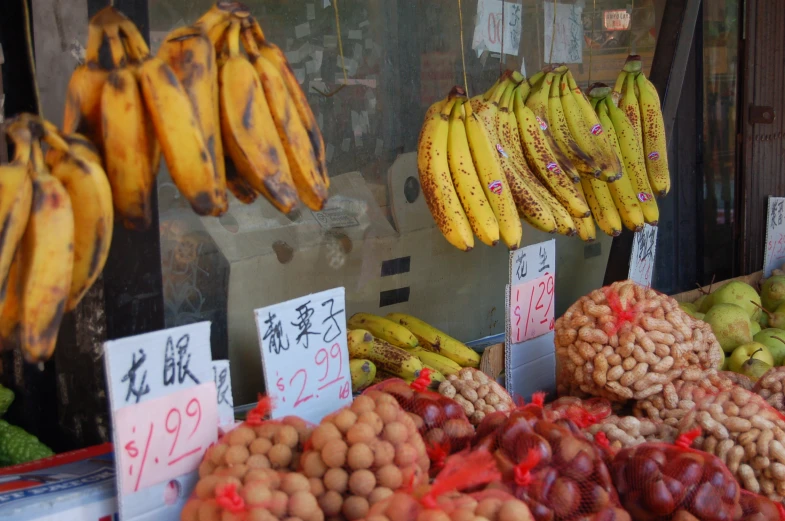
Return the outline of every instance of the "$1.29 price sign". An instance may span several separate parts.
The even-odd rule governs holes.
[[[546,272],[544,275],[524,283],[511,286],[510,298],[511,314],[510,321],[512,341],[516,344],[542,335],[554,329],[554,275]]]
[[[267,392],[272,398],[272,417],[278,418],[290,415],[295,415],[316,424],[326,415],[352,402],[346,330],[345,296],[343,287],[329,290],[255,310]]]

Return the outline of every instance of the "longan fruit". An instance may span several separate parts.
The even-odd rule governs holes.
[[[271,467],[275,469],[279,469],[287,467],[292,462],[292,451],[287,445],[281,444],[275,444],[270,450],[267,455],[267,456],[270,461]]]
[[[305,453],[302,459],[302,468],[305,475],[312,478],[321,478],[327,470],[327,466],[325,465],[319,452],[315,451],[312,451]]]
[[[319,498],[318,502],[325,515],[329,517],[337,516],[341,511],[343,503],[343,498],[339,492],[328,490],[324,495]]]
[[[345,442],[341,439],[333,439],[324,446],[321,452],[322,461],[330,468],[341,467],[345,464],[348,448]]]
[[[396,490],[402,486],[403,482],[402,474],[399,468],[392,464],[388,464],[376,471],[376,478],[380,486],[395,490]]]
[[[423,475],[423,469],[416,465],[411,465],[400,469],[402,476],[402,483],[406,484],[413,483],[416,485],[421,483],[421,479]]]
[[[393,495],[393,491],[389,488],[382,486],[377,486],[368,496],[369,503],[372,505],[389,497]]]
[[[341,468],[332,468],[326,472],[323,479],[324,487],[328,490],[337,492],[343,494],[347,489],[349,477],[348,472]]]
[[[251,454],[266,454],[273,445],[269,439],[265,438],[257,438],[250,443],[249,448]]]
[[[523,502],[515,500],[509,500],[504,502],[498,512],[497,517],[498,521],[522,521],[533,520],[532,514],[527,506]]]
[[[255,426],[254,430],[257,436],[271,440],[272,440],[280,425],[280,424],[273,422],[266,422],[261,425]]]
[[[373,465],[374,459],[374,454],[368,445],[364,443],[357,443],[349,448],[347,455],[347,462],[350,468],[354,470],[367,469]]]
[[[369,444],[376,439],[376,434],[373,426],[366,423],[361,423],[358,418],[358,422],[349,429],[346,435],[346,440],[349,444],[362,443]]]
[[[478,504],[474,515],[488,518],[489,519],[495,519],[503,504],[503,500],[493,497],[492,497],[482,499]]]
[[[288,503],[288,496],[283,492],[279,490],[271,491],[271,499],[268,503],[268,509],[273,515],[279,519],[283,518],[286,514]]]
[[[265,508],[253,508],[248,511],[248,515],[245,521],[279,521]]]
[[[200,479],[213,473],[216,467],[210,460],[206,459],[200,463],[198,471]]]
[[[288,446],[289,448],[294,449],[298,445],[299,439],[299,435],[297,431],[293,426],[287,425],[282,425],[275,434],[274,439],[276,444],[283,444]]]
[[[181,512],[180,521],[198,521],[198,513],[201,502],[199,499],[190,499],[185,505]]]
[[[425,424],[425,423],[421,416],[411,412],[407,412],[407,414],[408,418],[412,421],[415,428],[415,429],[419,431],[420,429],[424,428]]]
[[[381,440],[373,444],[371,448],[374,454],[374,467],[379,468],[393,462],[395,457],[395,448],[390,442]]]
[[[261,454],[252,454],[247,460],[246,465],[251,469],[271,468],[269,459],[265,455]]]
[[[240,463],[229,467],[220,467],[215,470],[215,475],[224,476],[230,476],[235,477],[239,479],[243,478],[250,468],[245,463]]]
[[[348,408],[344,408],[336,413],[332,420],[332,421],[336,426],[341,433],[344,434],[356,423],[357,419],[357,415]]]
[[[294,427],[298,434],[299,442],[300,444],[304,444],[311,432],[311,428],[308,423],[304,420],[296,416],[288,416],[282,419],[282,423]]]
[[[372,515],[367,517],[365,521],[389,521],[389,520],[386,516],[379,514],[375,515]]]
[[[377,408],[381,405],[393,405],[397,407],[398,403],[395,397],[388,393],[382,392],[374,396],[374,400]]]
[[[229,447],[228,445],[222,443],[216,445],[211,448],[210,458],[214,465],[218,466],[224,464],[224,456]]]
[[[250,507],[264,507],[272,497],[272,493],[269,487],[265,482],[257,481],[258,482],[247,483],[243,488],[241,494],[246,504]]]
[[[309,484],[309,489],[312,494],[316,497],[318,497],[325,493],[325,489],[324,484],[322,480],[314,477],[315,478],[308,478]]]
[[[225,463],[228,465],[234,465],[246,462],[250,455],[249,450],[243,445],[231,445],[227,450],[224,456]]]
[[[369,495],[376,486],[376,479],[374,475],[370,470],[355,470],[349,477],[349,490],[356,495],[365,497]]]
[[[384,423],[377,413],[373,411],[367,411],[360,414],[358,418],[358,423],[362,423],[370,425],[373,429],[375,437],[376,436],[380,435],[384,427]]]
[[[359,416],[366,412],[372,411],[376,408],[376,404],[373,399],[365,395],[361,395],[354,399],[352,404],[350,408],[355,414]]]
[[[220,521],[221,509],[215,500],[216,499],[208,499],[210,500],[203,501],[199,507],[198,513],[198,517],[199,521]]]
[[[256,434],[253,428],[243,425],[241,425],[228,433],[227,438],[229,445],[242,445],[247,446],[256,438]]]
[[[404,443],[396,447],[395,463],[402,468],[417,462],[419,455],[416,450],[411,444]]]
[[[417,517],[417,521],[451,521],[449,516],[444,512],[440,510],[422,510]]]
[[[298,491],[290,495],[288,505],[288,511],[291,516],[295,516],[304,520],[310,518],[315,510],[318,509],[318,504],[312,493],[305,491]]]
[[[311,445],[316,451],[321,451],[328,442],[334,439],[339,439],[343,437],[335,425],[331,423],[321,423],[313,432],[310,438]]]
[[[388,503],[385,513],[388,518],[392,521],[411,521],[416,519],[417,514],[421,509],[421,505],[410,494],[396,494]]]
[[[353,521],[364,518],[369,509],[369,503],[364,497],[354,496],[350,496],[343,502],[342,512],[349,521]]]
[[[378,404],[375,410],[376,414],[380,417],[384,424],[388,424],[397,420],[401,412],[400,406],[398,406],[397,401],[393,403],[386,403]]]
[[[452,512],[451,517],[451,521],[474,521],[475,515],[473,511],[464,508],[460,508]]]
[[[196,485],[195,490],[196,496],[200,499],[205,500],[214,497],[215,488],[220,479],[220,476],[210,475],[199,480]]]
[[[281,481],[280,489],[291,497],[295,492],[302,491],[310,492],[310,485],[307,477],[300,473],[292,472],[284,475]]]
[[[272,489],[277,489],[280,484],[280,478],[277,472],[270,469],[251,469],[244,477],[244,484],[259,482]]]
[[[407,428],[400,422],[394,421],[392,422],[386,423],[382,434],[382,438],[396,446],[406,441],[409,435]]]

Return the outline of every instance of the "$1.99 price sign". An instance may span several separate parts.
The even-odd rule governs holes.
[[[272,398],[272,418],[295,415],[316,424],[326,415],[352,402],[346,330],[345,295],[343,287],[330,290],[255,310],[267,392]]]
[[[510,297],[511,315],[510,319],[512,341],[516,344],[542,335],[554,329],[554,275],[547,273],[542,276],[522,284],[512,285]]]

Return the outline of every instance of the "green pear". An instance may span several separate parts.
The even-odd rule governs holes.
[[[765,362],[769,367],[773,367],[773,358],[767,347],[761,344],[753,342],[742,345],[735,349],[728,358],[728,370],[738,373],[741,373],[743,367],[745,362],[752,358]]]
[[[705,318],[705,313],[697,312],[694,316],[695,318],[703,321]]]
[[[693,302],[694,305],[699,311],[702,306],[704,301],[706,300],[708,295],[707,294],[703,294],[697,299]]]
[[[700,318],[696,315],[700,315],[695,304],[687,302],[680,302],[679,305],[682,310],[686,313],[694,318]]]
[[[768,320],[768,315],[765,313],[761,313],[760,317],[759,317],[758,321],[761,326],[762,329],[765,329],[769,327]]]
[[[752,320],[757,320],[761,312],[760,308],[761,302],[761,298],[753,287],[741,281],[732,281],[715,290],[711,297],[712,306],[719,304],[734,304],[744,309]]]
[[[754,336],[754,341],[767,346],[772,355],[774,362],[774,366],[782,366],[785,361],[785,330],[774,328],[767,328],[762,330]]]
[[[785,300],[785,276],[779,275],[781,276],[773,276],[765,281],[761,289],[761,304],[766,309],[774,309]]]
[[[717,366],[717,369],[722,371],[727,370],[728,358],[725,353],[724,350],[721,350],[722,356],[720,361]]]
[[[696,304],[700,312],[705,313],[713,306],[713,294],[708,294],[700,297],[696,300]]]
[[[767,310],[762,307],[760,308],[763,313],[762,314],[767,316],[767,323],[768,327],[781,329],[785,329],[785,303],[781,303],[773,312]]]
[[[723,303],[714,306],[705,314],[704,321],[710,324],[715,335],[723,350],[727,353],[731,353],[738,346],[752,342],[751,326],[749,316],[745,309],[733,304],[727,304]]]
[[[753,337],[762,330],[761,325],[756,321],[751,321],[751,335],[752,333]]]
[[[772,368],[772,366],[765,362],[754,358],[750,358],[742,364],[742,367],[739,373],[748,377],[753,383],[757,382],[760,378]]]

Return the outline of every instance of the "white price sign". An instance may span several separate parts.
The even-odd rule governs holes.
[[[207,448],[216,441],[218,430],[218,407],[211,360],[209,321],[106,342],[104,348],[115,452],[119,512],[121,520],[177,520],[198,479],[196,471]]]
[[[512,1],[503,2],[499,0],[478,0],[478,6],[472,48],[478,52],[478,56],[485,50],[494,53],[502,53],[502,38],[504,46],[504,54],[518,57],[521,38],[523,20],[522,19],[522,6]]]
[[[255,310],[267,393],[272,399],[272,418],[279,418],[289,415],[296,415],[313,423],[318,423],[324,416],[352,403],[352,394],[346,331],[345,292],[343,288],[336,288]]]
[[[773,269],[779,269],[785,262],[785,198],[781,197],[769,197],[768,203],[766,237],[763,272],[765,277],[770,277]]]
[[[554,63],[582,63],[583,57],[583,46],[584,38],[582,17],[583,7],[579,5],[548,2],[543,3],[544,22],[543,43],[543,58],[545,62]],[[555,24],[554,23],[554,5],[556,9]]]
[[[619,10],[608,10],[603,12],[603,22],[605,30],[612,31],[620,31],[629,29],[631,17],[629,12],[623,8]]]
[[[229,360],[212,361],[213,378],[216,388],[218,412],[219,416],[219,425],[223,427],[234,424],[234,410],[232,389],[231,385],[230,364]]]
[[[628,278],[641,286],[651,287],[654,269],[658,228],[645,223],[643,230],[635,233],[634,237],[629,269]]]

